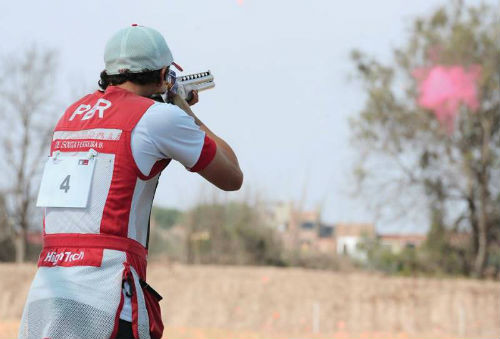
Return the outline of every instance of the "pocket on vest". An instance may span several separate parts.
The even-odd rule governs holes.
[[[164,327],[161,316],[161,311],[159,303],[162,298],[162,296],[148,284],[144,281],[140,279],[140,284],[144,295],[147,311],[148,311],[150,327],[151,339],[160,339],[162,336]]]

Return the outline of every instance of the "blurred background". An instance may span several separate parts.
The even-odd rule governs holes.
[[[453,0],[313,1],[216,0],[212,1],[54,1],[0,2],[0,127],[0,262],[0,338],[14,338],[41,244],[41,211],[35,207],[38,186],[53,127],[67,105],[97,88],[105,43],[114,32],[133,23],[152,27],[163,33],[184,74],[212,70],[217,88],[203,93],[193,110],[209,127],[234,147],[246,178],[241,192],[217,193],[210,185],[178,164],[171,164],[163,173],[156,194],[151,222],[149,281],[164,297],[162,304],[166,338],[496,338],[500,337],[500,80],[500,3],[496,1]]]

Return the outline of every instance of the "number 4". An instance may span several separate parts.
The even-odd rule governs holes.
[[[70,180],[70,175],[67,175],[63,181],[60,186],[60,189],[65,191],[66,194],[70,188],[69,184]]]

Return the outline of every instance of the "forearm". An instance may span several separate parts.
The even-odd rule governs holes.
[[[196,123],[200,128],[202,130],[212,139],[216,142],[217,146],[223,149],[225,154],[229,157],[231,161],[233,161],[235,165],[239,166],[239,162],[235,153],[228,143],[214,133],[200,120],[198,118],[192,111],[189,105],[183,98],[177,95],[173,99],[174,104],[182,109],[189,115],[194,118]]]

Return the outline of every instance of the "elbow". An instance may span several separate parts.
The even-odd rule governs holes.
[[[233,175],[230,180],[227,180],[221,189],[225,191],[237,191],[242,187],[243,181],[243,174],[240,169],[239,171]]]

